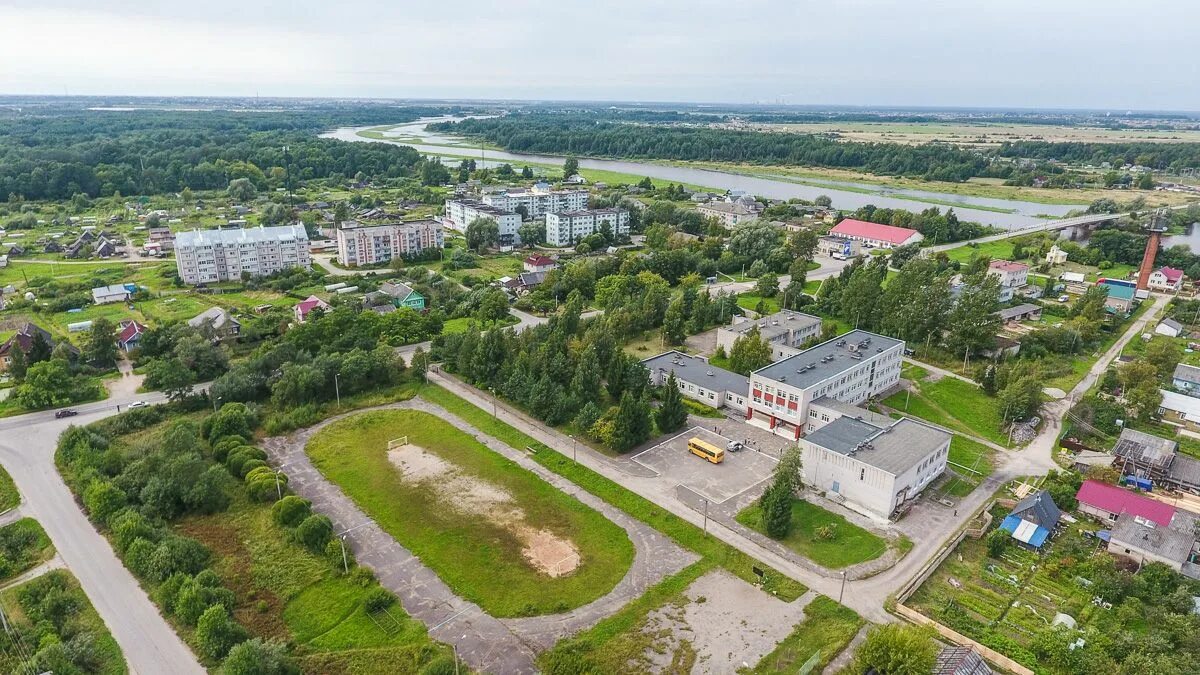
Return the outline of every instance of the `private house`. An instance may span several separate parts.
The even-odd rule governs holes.
[[[129,352],[138,346],[141,337],[148,328],[134,320],[127,320],[120,321],[118,326],[117,339],[118,346],[122,351]]]
[[[220,307],[213,307],[188,320],[188,325],[207,335],[215,342],[236,339],[240,332],[240,322],[236,319],[226,310]]]
[[[664,386],[668,381],[669,375],[674,372],[680,393],[684,396],[714,408],[729,408],[745,413],[749,380],[745,376],[710,365],[704,358],[689,355],[676,351],[669,351],[641,361],[642,365],[648,370],[651,386]]]
[[[1040,490],[1022,499],[1005,518],[1000,525],[1000,530],[1007,532],[1018,542],[1035,550],[1040,549],[1053,533],[1062,515],[1047,490]]]
[[[727,356],[731,351],[735,342],[757,327],[762,340],[772,347],[772,360],[778,361],[798,353],[800,345],[811,339],[820,335],[822,324],[821,318],[790,310],[781,311],[755,320],[742,317],[733,317],[733,323],[727,326],[720,326],[717,331],[717,345],[723,347]]]
[[[979,654],[969,647],[955,645],[943,646],[938,655],[931,675],[993,675],[993,671]]]
[[[535,254],[527,257],[523,260],[523,271],[534,273],[540,272],[545,273],[558,267],[557,262],[549,257]]]
[[[294,313],[297,323],[305,323],[309,315],[315,310],[320,310],[324,312],[331,310],[330,305],[315,295],[311,295],[294,306]]]
[[[1164,422],[1176,426],[1182,427],[1194,432],[1200,429],[1200,398],[1161,389],[1162,400],[1158,409],[1158,414]]]
[[[1108,552],[1117,556],[1129,558],[1143,564],[1150,562],[1160,562],[1174,570],[1192,578],[1200,578],[1200,571],[1193,562],[1196,555],[1196,517],[1186,512],[1176,510],[1168,525],[1164,526],[1152,520],[1126,512],[1118,516],[1109,533]]]
[[[1052,266],[1058,266],[1066,264],[1068,256],[1067,252],[1061,249],[1056,245],[1052,245],[1046,255],[1045,259],[1048,264]]]
[[[1005,323],[1017,323],[1023,321],[1035,321],[1041,318],[1042,309],[1041,306],[1029,303],[1025,303],[1012,307],[1004,308],[994,313],[1000,317],[1001,321]]]
[[[901,513],[945,470],[951,438],[950,433],[914,419],[906,418],[892,420],[883,416],[862,414],[856,417],[847,415],[839,416],[799,440],[803,459],[802,479],[805,484],[825,493],[826,497],[878,521],[887,521]]]
[[[136,284],[121,284],[99,287],[91,289],[93,304],[99,305],[104,304],[129,301],[134,293],[138,290]]]
[[[791,439],[798,439],[810,417],[810,404],[816,399],[825,396],[856,405],[898,385],[904,346],[903,341],[861,330],[855,330],[757,370],[750,375],[750,399],[746,412],[747,422]]]
[[[1081,513],[1094,517],[1106,525],[1110,525],[1115,522],[1121,514],[1126,513],[1151,522],[1163,527],[1168,527],[1177,509],[1166,503],[1145,496],[1136,491],[1109,484],[1097,480],[1089,479],[1084,481],[1077,493],[1078,509]]]
[[[1119,280],[1101,279],[1096,282],[1107,289],[1108,295],[1104,305],[1110,312],[1128,315],[1132,309],[1137,288],[1130,282],[1124,282]]]
[[[923,240],[923,236],[913,229],[873,223],[854,219],[844,219],[830,230],[830,234],[839,237],[859,241],[868,248],[891,248],[919,242]]]
[[[1172,378],[1172,386],[1183,393],[1191,396],[1200,397],[1200,367],[1179,363],[1174,370]]]
[[[1148,280],[1148,285],[1151,290],[1174,293],[1178,292],[1182,286],[1184,275],[1183,270],[1167,267],[1163,267],[1150,273]]]
[[[1157,324],[1154,331],[1156,334],[1163,335],[1170,337],[1178,337],[1183,331],[1183,326],[1177,321],[1169,318],[1161,321]]]
[[[19,350],[27,356],[39,337],[52,352],[56,344],[54,338],[49,332],[30,322],[28,322],[18,328],[17,332],[0,345],[0,372],[5,371],[11,366],[14,350]],[[78,354],[79,350],[66,341],[67,348],[74,354]]]
[[[157,228],[150,228],[148,231],[148,237],[146,245],[147,250],[150,250],[152,244],[159,252],[168,252],[174,250],[175,242],[175,237],[169,228],[161,227]]]
[[[391,297],[393,305],[397,308],[407,307],[419,311],[425,310],[426,300],[423,296],[408,285],[399,281],[391,280],[383,283],[380,287],[380,291]]]
[[[1000,286],[1000,302],[1010,301],[1018,291],[1027,285],[1029,266],[1022,263],[1004,260],[992,260],[989,265],[988,274],[997,278]]]
[[[1176,441],[1126,428],[1121,433],[1111,453],[1115,456],[1113,464],[1127,479],[1133,479],[1144,485],[1164,487],[1200,495],[1200,460],[1179,453]]]
[[[504,287],[515,295],[520,296],[526,295],[533,289],[544,282],[547,272],[523,272],[518,274],[516,278],[504,277],[498,280]]]

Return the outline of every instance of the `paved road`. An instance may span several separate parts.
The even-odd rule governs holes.
[[[79,417],[55,420],[52,410],[0,420],[0,462],[13,478],[24,499],[20,512],[39,521],[56,547],[62,559],[77,578],[124,653],[131,672],[146,675],[205,672],[192,653],[163,618],[132,575],[115,555],[107,540],[98,533],[80,509],[54,466],[54,453],[58,437],[71,424],[85,424],[115,414],[118,404],[123,410],[133,401],[139,399],[154,403],[166,400],[162,394],[150,393],[78,406]]]
[[[1063,229],[1075,226],[1112,221],[1122,218],[1131,214],[1090,214],[1088,215],[1056,220],[1047,221],[1023,228],[1005,231],[998,234],[985,236],[970,240],[926,247],[923,251],[931,254],[965,246],[971,244],[981,244],[1034,233]]]

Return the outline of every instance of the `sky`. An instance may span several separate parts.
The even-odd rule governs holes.
[[[1193,0],[741,0],[622,0],[541,2],[526,0],[368,1],[140,0],[0,0],[0,94],[283,96],[545,100],[592,100],[1101,109],[1110,110],[1200,110],[1200,60],[1194,57],[1195,27],[1200,24],[1200,3]]]

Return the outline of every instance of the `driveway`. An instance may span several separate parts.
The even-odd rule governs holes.
[[[54,465],[54,452],[59,435],[71,424],[85,424],[116,414],[118,404],[123,409],[138,398],[151,402],[162,402],[166,397],[156,393],[114,398],[101,402],[77,406],[79,417],[58,420],[48,411],[0,420],[0,462],[13,478],[24,500],[20,513],[38,520],[57,549],[62,560],[76,577],[123,652],[131,672],[146,675],[165,673],[206,673],[190,650],[170,627],[135,579],[116,556],[106,539],[99,534],[80,509]]]

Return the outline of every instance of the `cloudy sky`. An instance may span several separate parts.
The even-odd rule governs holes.
[[[0,0],[0,94],[244,95],[764,102],[807,104],[898,105],[1200,110],[1200,60],[1195,58],[1196,27],[1200,24],[1200,2],[1185,0],[669,0],[532,1],[526,0],[365,1],[145,0]]]

